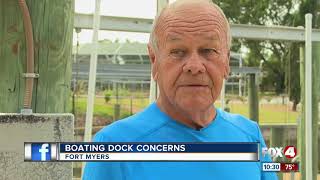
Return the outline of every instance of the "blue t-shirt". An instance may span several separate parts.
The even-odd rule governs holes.
[[[174,120],[160,110],[156,103],[153,103],[143,111],[127,118],[118,121],[104,128],[97,133],[94,139],[95,142],[260,142],[262,147],[266,146],[258,126],[256,123],[240,115],[233,114],[217,109],[217,114],[214,120],[206,127],[199,130],[196,130]],[[83,178],[85,180],[162,180],[216,180],[238,180],[236,179],[256,180],[260,179],[267,180],[273,180],[278,178],[274,172],[262,172],[261,167],[261,162],[87,162],[85,168]],[[271,162],[270,157],[260,155],[262,162]]]

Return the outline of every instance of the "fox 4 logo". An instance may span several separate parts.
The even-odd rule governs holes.
[[[270,158],[282,158],[284,156],[290,159],[296,157],[297,153],[297,151],[295,147],[293,146],[286,146],[285,148],[281,147],[269,147],[271,148],[263,147],[262,150],[262,155],[265,156],[268,154],[272,157]]]

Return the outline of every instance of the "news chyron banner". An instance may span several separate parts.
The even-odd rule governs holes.
[[[87,143],[53,143],[47,142],[27,143],[24,144],[25,150],[25,161],[57,161],[72,162],[81,161],[85,162],[90,161],[164,161],[241,161],[246,162],[255,161],[259,161],[259,143],[93,143],[95,142]]]

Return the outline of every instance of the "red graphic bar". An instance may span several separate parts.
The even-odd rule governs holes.
[[[280,166],[281,172],[288,172],[295,171],[299,171],[299,164],[297,163],[281,163],[281,168]]]

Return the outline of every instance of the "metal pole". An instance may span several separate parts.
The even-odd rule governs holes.
[[[157,84],[154,80],[151,74],[150,88],[149,97],[149,104],[153,103],[156,99],[157,95],[157,88],[156,90]]]
[[[239,84],[239,97],[242,97],[242,73],[238,74],[240,75]],[[243,64],[242,66],[243,62],[242,64],[242,57],[240,53],[239,58],[240,56],[239,61],[239,67],[242,68]]]
[[[157,84],[154,80],[152,76],[152,73],[151,75],[150,87],[149,96],[149,104],[153,103],[156,99],[158,95],[159,90]],[[168,0],[157,0],[157,15],[159,15],[162,9],[168,4]]]
[[[312,38],[311,40],[312,32],[312,15],[310,14],[306,14],[305,17],[305,52],[306,50],[305,57],[305,109],[305,118],[306,124],[305,128],[306,138],[306,170],[306,178],[307,180],[311,180],[312,178],[312,169],[313,171],[312,164],[313,166],[312,159]]]
[[[95,3],[95,11],[94,15],[93,34],[92,43],[94,47],[91,52],[90,65],[89,80],[87,104],[86,119],[85,128],[85,132],[84,141],[91,141],[92,133],[92,124],[93,110],[95,93],[96,75],[97,61],[98,37],[98,33],[100,21],[100,1],[102,0],[96,0]]]
[[[225,79],[223,79],[222,87],[220,95],[221,99],[220,98],[221,102],[221,109],[224,110],[225,108],[225,85],[226,87]]]
[[[94,48],[92,49],[90,61],[90,68],[88,92],[87,105],[85,128],[84,142],[85,141],[86,142],[91,141],[92,135],[92,126],[93,110],[94,106],[95,90],[96,78],[97,60],[98,38],[98,34],[100,22],[100,4],[101,0],[96,0],[95,3],[95,9],[93,25],[93,32],[92,43]],[[83,175],[83,171],[85,164],[85,163],[83,163],[82,169],[82,173]]]

